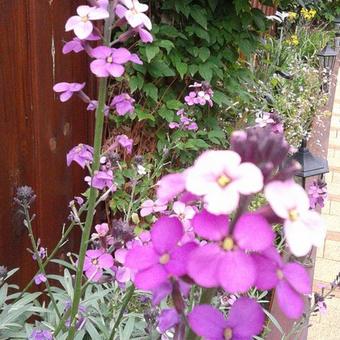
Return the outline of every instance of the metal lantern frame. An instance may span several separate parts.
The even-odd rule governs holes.
[[[340,52],[340,32],[336,32],[335,35],[334,41],[335,49],[336,53],[339,54]]]
[[[330,71],[333,69],[336,59],[337,54],[335,50],[329,45],[331,44],[327,44],[317,55],[319,58],[320,62],[320,66],[324,69],[326,69]]]
[[[306,179],[310,177],[317,176],[321,179],[323,178],[323,175],[329,172],[328,161],[325,159],[316,156],[311,153],[307,146],[307,141],[308,140],[304,139],[299,149],[291,158],[296,161],[301,165],[301,170],[295,175],[301,179],[301,184],[304,189],[306,184]]]
[[[334,20],[334,24],[335,28],[339,33],[340,31],[340,16],[337,16]]]

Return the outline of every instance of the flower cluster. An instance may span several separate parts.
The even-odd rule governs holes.
[[[188,117],[184,110],[185,109],[182,109],[176,112],[177,115],[180,119],[180,123],[174,122],[169,123],[170,130],[171,129],[180,129],[192,131],[196,131],[198,128],[197,124],[192,118]]]
[[[297,168],[291,165],[278,169],[287,155],[289,147],[281,134],[272,132],[267,128],[257,127],[238,132],[232,139],[232,150],[222,151],[205,151],[195,162],[193,166],[180,173],[165,176],[158,183],[157,198],[165,206],[175,199],[173,210],[179,201],[183,206],[179,214],[162,215],[151,228],[151,241],[145,244],[129,248],[124,265],[134,271],[133,281],[138,288],[152,292],[154,303],[158,303],[169,294],[180,296],[184,296],[186,291],[179,288],[188,280],[204,288],[222,288],[230,294],[243,294],[253,287],[263,290],[276,288],[279,304],[284,313],[290,318],[297,319],[303,314],[303,296],[311,293],[311,283],[308,273],[300,264],[284,261],[274,246],[275,235],[271,225],[273,219],[283,224],[288,246],[293,254],[297,256],[306,255],[313,245],[319,246],[325,236],[325,230],[319,214],[309,209],[308,197],[304,190],[293,181],[292,177]],[[247,298],[238,298],[234,303],[227,319],[212,307],[203,305],[195,307],[188,315],[190,325],[197,334],[204,337],[211,337],[231,339],[237,336],[251,337],[259,333],[262,329],[264,317],[261,309],[255,301]],[[186,308],[175,304],[175,309],[163,311],[160,317],[160,329],[164,330],[182,322],[180,314],[186,313]],[[245,210],[253,195],[263,191],[269,204],[252,213]],[[191,202],[191,211],[187,219],[183,213],[186,204],[180,201]],[[248,312],[253,314],[253,322],[247,326],[240,320],[246,320]],[[183,238],[187,232],[188,224],[193,235],[190,239],[183,243]],[[154,202],[150,200],[150,207],[145,204],[143,209],[148,208],[148,213],[154,211]],[[248,149],[251,141],[252,149]],[[247,153],[243,148],[247,145]],[[207,315],[214,315],[212,319]]]
[[[317,13],[318,12],[314,9],[309,9],[308,11],[308,9],[303,7],[301,10],[301,14],[305,20],[310,21],[314,18]]]
[[[325,202],[327,198],[327,183],[321,180],[316,180],[318,181],[313,181],[308,190],[308,194],[311,208],[314,209],[318,206],[322,208],[324,207]]]
[[[213,92],[209,84],[209,83],[204,82],[202,83],[198,83],[196,82],[188,87],[192,89],[191,90],[188,95],[188,96],[185,97],[185,102],[190,106],[196,105],[200,105],[202,106],[208,104],[211,108],[213,105],[212,101],[213,93]]]

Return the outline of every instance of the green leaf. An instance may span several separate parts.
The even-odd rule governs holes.
[[[137,116],[139,121],[146,120],[148,120],[155,121],[155,117],[149,113],[144,111],[145,110],[139,109],[137,109],[136,107],[135,112]]]
[[[209,148],[209,144],[207,144],[204,140],[200,139],[190,139],[184,144],[185,148],[187,148],[197,150],[202,149]]]
[[[231,101],[230,100],[228,96],[222,92],[217,90],[215,90],[214,93],[212,100],[213,98],[213,100],[216,104],[221,106],[223,104],[229,105]]]
[[[201,26],[205,29],[207,29],[207,17],[205,9],[204,9],[199,6],[195,5],[191,7],[190,12],[191,17]]]
[[[208,32],[198,26],[194,26],[194,33],[200,38],[207,41],[208,42],[210,42],[210,37]]]
[[[159,47],[154,45],[146,45],[145,50],[146,55],[148,63],[152,62],[151,61],[160,51]]]
[[[148,70],[151,76],[155,78],[166,77],[170,77],[175,76],[175,73],[166,63],[159,61],[155,62],[153,62],[149,65]]]
[[[196,65],[192,64],[194,65],[189,65],[189,72],[192,77],[198,72],[198,65]]]
[[[180,75],[181,79],[183,79],[186,74],[188,70],[188,65],[186,63],[178,62],[175,65],[175,66],[177,70]]]
[[[161,40],[158,45],[163,48],[165,48],[168,54],[170,53],[173,48],[175,48],[175,45],[169,40]]]
[[[143,86],[143,91],[151,98],[156,102],[158,101],[158,89],[155,85],[151,83],[148,83]]]
[[[168,109],[171,109],[176,110],[180,109],[183,105],[180,101],[176,100],[170,100],[166,102],[166,105]]]
[[[205,80],[209,82],[211,81],[213,74],[210,64],[204,63],[206,64],[200,64],[199,67],[199,73],[202,77]]]
[[[201,47],[199,50],[199,57],[204,63],[210,56],[210,50],[206,47]]]
[[[214,12],[217,6],[218,2],[218,0],[208,0],[209,5],[212,11]]]
[[[132,76],[129,81],[129,82],[131,93],[134,93],[137,89],[141,89],[143,85],[144,81],[144,80],[139,74],[136,76]]]
[[[166,120],[167,122],[171,122],[175,119],[174,118],[175,115],[173,111],[164,106],[158,111],[159,116]]]

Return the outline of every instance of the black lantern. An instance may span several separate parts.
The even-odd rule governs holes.
[[[320,67],[329,71],[333,71],[332,70],[334,66],[337,54],[330,46],[328,43],[325,48],[320,52],[319,51],[318,55],[320,62]]]
[[[307,141],[308,140],[304,139],[299,149],[291,158],[296,161],[301,165],[301,170],[295,175],[301,179],[301,185],[305,190],[306,178],[314,176],[319,176],[321,180],[324,174],[329,173],[328,162],[326,159],[323,159],[312,154],[307,147]]]
[[[338,55],[340,52],[340,31],[338,32],[337,33],[336,31],[334,40],[335,50]]]
[[[337,16],[334,20],[335,29],[339,32],[340,32],[340,16]]]

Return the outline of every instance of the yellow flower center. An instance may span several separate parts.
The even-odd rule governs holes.
[[[224,239],[223,244],[223,249],[227,251],[231,251],[234,247],[234,242],[232,238],[228,237]]]
[[[292,209],[289,211],[289,215],[288,213],[290,221],[294,222],[298,220],[299,216],[299,214],[297,210],[296,209]]]
[[[85,23],[89,21],[89,17],[86,15],[87,16],[82,16],[81,19],[81,21]]]
[[[284,278],[284,274],[283,274],[282,270],[278,269],[276,273],[278,278],[280,279],[278,280],[282,280]]]
[[[220,186],[222,187],[226,187],[231,181],[231,179],[225,175],[221,175],[218,179],[217,181]]]
[[[224,331],[224,339],[227,340],[231,340],[233,336],[233,333],[231,328],[226,328]]]
[[[170,256],[167,252],[166,254],[164,254],[160,257],[159,262],[159,263],[163,265],[167,264],[170,260]]]
[[[94,258],[96,259],[92,259],[92,261],[91,261],[93,265],[98,265],[98,259]]]

